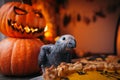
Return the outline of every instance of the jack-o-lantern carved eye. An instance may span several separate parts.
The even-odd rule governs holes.
[[[14,7],[14,12],[19,15],[23,15],[27,14],[27,11],[22,9],[15,6]]]
[[[37,16],[41,18],[43,18],[44,17],[42,13],[39,11],[34,11],[34,12],[36,15]]]

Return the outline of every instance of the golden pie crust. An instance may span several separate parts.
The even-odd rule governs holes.
[[[86,58],[82,58],[78,59],[73,63],[67,63],[63,62],[57,67],[51,66],[50,68],[46,68],[44,73],[43,74],[44,80],[119,80],[120,78],[120,57],[114,56],[108,56],[108,57],[104,59],[106,60],[102,60],[101,58],[96,58],[96,60],[93,60],[91,61]],[[110,76],[111,77],[106,77],[106,76]]]

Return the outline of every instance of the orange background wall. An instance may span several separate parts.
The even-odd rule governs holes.
[[[60,30],[61,34],[69,34],[67,33],[74,35],[77,41],[77,49],[76,47],[77,52],[81,52],[81,50],[97,53],[114,53],[114,43],[116,27],[119,14],[120,14],[120,6],[118,7],[116,11],[112,13],[108,13],[106,10],[108,5],[114,4],[118,4],[118,1],[120,4],[120,1],[118,0],[91,0],[93,2],[89,2],[90,0],[69,0],[68,4],[67,9],[64,10],[60,16]],[[95,11],[100,11],[101,9],[106,16],[105,18],[99,17],[98,16],[96,22],[93,22],[92,19],[93,16]],[[64,14],[66,14],[71,15],[71,20],[69,24],[68,24],[66,28],[63,24],[63,20]],[[89,18],[90,18],[90,22],[91,23],[87,24],[84,22],[84,18],[85,16]],[[79,21],[76,20],[76,15],[79,13],[81,16],[81,20]]]

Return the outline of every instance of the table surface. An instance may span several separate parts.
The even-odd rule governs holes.
[[[0,74],[0,80],[33,80],[34,79],[34,80],[36,79],[36,77],[40,76],[40,74],[34,74],[35,75],[23,76],[23,77],[15,77],[15,76],[4,76],[4,75]],[[35,78],[35,79],[34,78]]]

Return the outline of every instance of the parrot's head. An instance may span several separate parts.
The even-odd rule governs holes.
[[[76,46],[76,42],[75,38],[71,35],[64,35],[62,36],[57,40],[55,44],[57,45],[61,45],[66,47],[67,48],[75,48]]]

